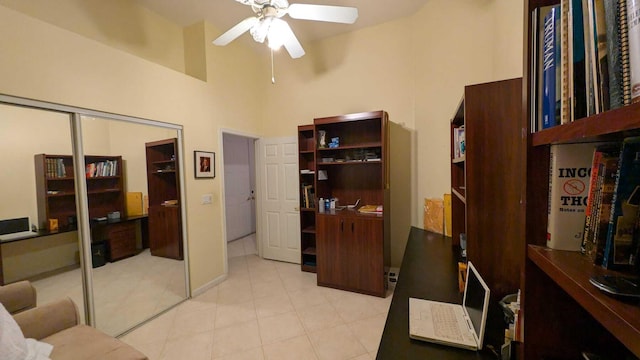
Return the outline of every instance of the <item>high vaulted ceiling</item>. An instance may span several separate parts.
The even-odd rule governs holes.
[[[312,21],[297,20],[285,17],[300,41],[310,41],[325,38],[393,20],[413,14],[429,0],[289,0],[289,3],[304,3],[324,5],[349,6],[358,8],[359,16],[355,24],[351,25]],[[234,0],[135,0],[141,5],[182,26],[187,26],[203,20],[207,21],[221,30],[221,34],[242,20],[254,14],[251,8]]]

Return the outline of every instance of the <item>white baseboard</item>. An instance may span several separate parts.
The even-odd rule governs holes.
[[[195,297],[218,285],[226,280],[228,276],[227,274],[223,274],[209,282],[198,288],[193,290],[192,293],[192,297]]]

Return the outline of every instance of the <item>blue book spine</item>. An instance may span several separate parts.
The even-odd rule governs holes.
[[[628,264],[628,251],[631,246],[638,205],[636,200],[630,202],[629,200],[635,189],[640,183],[640,137],[633,137],[624,139],[619,161],[618,171],[615,188],[613,196],[612,205],[602,264],[605,268]]]
[[[543,55],[542,57],[543,71],[543,87],[542,112],[543,122],[542,120],[543,129],[549,128],[556,125],[555,117],[556,107],[556,51],[559,51],[559,47],[556,41],[557,26],[559,18],[560,6],[554,6],[544,19]]]

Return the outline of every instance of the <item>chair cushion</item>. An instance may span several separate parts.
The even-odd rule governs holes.
[[[0,359],[7,360],[48,360],[52,349],[52,345],[32,339],[26,339],[17,323],[0,302]]]
[[[50,356],[52,360],[61,359],[67,359],[90,360],[94,359],[115,360],[143,360],[148,358],[145,355],[123,342],[100,331],[85,325],[77,325],[54,334],[41,340],[54,346],[53,351]]]

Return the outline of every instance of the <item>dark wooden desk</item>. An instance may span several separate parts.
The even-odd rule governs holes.
[[[477,352],[410,339],[408,332],[409,326],[408,305],[409,297],[414,297],[453,303],[462,303],[462,295],[458,291],[457,268],[458,256],[451,243],[451,239],[440,234],[436,234],[412,227],[406,247],[402,264],[376,359],[380,360],[399,359],[497,359],[496,355],[486,347],[488,343],[498,350],[503,341],[504,328],[501,311],[498,304],[491,304],[488,318],[484,344],[486,349]]]

